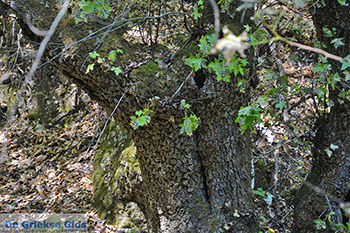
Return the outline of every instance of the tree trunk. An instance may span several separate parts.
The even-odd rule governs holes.
[[[311,172],[297,194],[293,232],[332,232],[330,225],[323,231],[316,229],[313,220],[319,218],[323,212],[321,219],[325,219],[325,215],[331,211],[336,212],[339,208],[339,202],[344,201],[350,185],[350,114],[350,103],[346,98],[344,103],[340,105],[338,96],[343,87],[339,82],[334,90],[330,90],[330,98],[334,104],[330,111],[330,113],[320,117],[315,125],[316,135],[313,141],[314,145],[313,153],[314,159],[313,166]],[[319,40],[327,46],[326,50],[339,56],[345,57],[350,54],[350,6],[341,6],[338,1],[326,0],[316,5],[313,20],[318,34]],[[344,77],[340,71],[340,62],[330,61],[332,68],[332,73],[339,73],[344,83]],[[335,38],[342,38],[345,45],[335,49],[331,41]],[[329,29],[335,28],[336,35],[333,37],[326,36],[323,29],[326,27]],[[332,150],[332,155],[328,156],[325,150]],[[338,146],[338,149],[331,149],[332,144]],[[337,223],[336,218],[332,218],[332,222]]]
[[[167,232],[223,232],[223,226],[227,225],[228,232],[254,232],[256,227],[252,212],[253,205],[250,192],[250,169],[248,165],[251,158],[250,147],[246,136],[241,136],[238,126],[234,121],[238,108],[246,97],[238,92],[234,92],[234,84],[220,84],[219,91],[223,91],[216,98],[201,103],[196,114],[202,117],[202,124],[192,137],[179,135],[179,128],[168,120],[177,112],[166,111],[161,118],[153,120],[150,126],[145,129],[135,131],[135,141],[144,184],[147,214],[154,231]],[[241,217],[234,217],[236,211]]]
[[[101,25],[93,22],[75,25],[72,18],[66,18],[61,23],[52,42],[71,48],[52,62],[63,74],[89,94],[91,98],[98,101],[110,114],[118,104],[114,117],[122,127],[128,129],[135,143],[142,176],[142,197],[138,197],[138,203],[142,202],[144,211],[153,232],[171,233],[182,232],[257,232],[257,222],[254,217],[250,186],[250,169],[251,151],[248,134],[241,135],[239,127],[234,121],[240,106],[247,103],[248,97],[236,87],[235,82],[227,83],[222,82],[207,88],[210,92],[199,91],[192,80],[185,79],[191,71],[189,67],[184,66],[184,59],[197,52],[197,41],[191,41],[174,57],[172,66],[176,73],[169,69],[163,69],[152,59],[147,58],[147,51],[151,50],[151,54],[168,50],[163,46],[143,47],[139,44],[126,41],[119,32],[107,33],[98,52],[107,54],[112,49],[122,48],[124,53],[118,57],[118,61],[124,72],[116,78],[114,72],[105,72],[103,68],[96,63],[93,71],[85,72],[84,60],[96,47],[95,41],[89,37],[83,42],[72,46],[73,42],[81,40],[85,36],[100,29]],[[32,1],[18,0],[16,12],[23,28],[27,27],[23,15],[31,15],[36,26],[43,30],[47,30],[57,12],[56,1],[48,1],[44,4],[37,0]],[[181,99],[186,99],[192,106],[191,110],[201,118],[201,124],[197,131],[191,136],[180,135],[180,125],[185,113],[180,104]],[[150,99],[159,97],[159,102],[152,106],[154,112],[150,124],[135,131],[130,126],[130,117],[138,110],[143,109]],[[27,29],[26,36],[32,39],[38,39]],[[57,55],[55,51],[48,51],[47,56],[52,58]],[[1,0],[2,6],[11,7],[7,0]],[[236,28],[242,28],[238,21],[231,24]],[[207,76],[207,82],[213,82],[213,77]],[[176,96],[172,97],[181,85],[180,91]],[[127,25],[121,27],[125,32]],[[92,63],[91,58],[86,65]],[[239,13],[235,18],[240,19]],[[250,15],[246,13],[247,20]],[[118,23],[114,27],[122,25]]]

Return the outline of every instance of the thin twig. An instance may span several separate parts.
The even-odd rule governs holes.
[[[103,41],[107,34],[111,31],[114,26],[118,21],[118,20],[124,13],[127,6],[126,4],[125,7],[124,7],[122,12],[120,13],[118,17],[116,17],[112,24],[109,25],[107,29],[103,34],[101,40],[100,38],[99,42],[92,52],[95,52],[101,45]],[[81,66],[81,70],[82,70],[85,64],[89,57],[89,54],[85,59],[82,65]]]
[[[119,106],[123,98],[127,92],[128,90],[126,89],[123,94],[120,98],[114,109],[110,115],[108,117],[101,132],[100,133],[98,138],[92,150],[90,151],[89,152],[90,148],[88,148],[87,152],[86,150],[86,154],[90,153],[91,151],[91,153],[95,151],[100,140],[109,122],[109,121],[114,114],[117,109]]]
[[[274,159],[275,165],[275,172],[273,176],[274,181],[273,184],[273,193],[275,200],[276,207],[278,215],[281,215],[281,211],[279,203],[277,202],[278,200],[278,184],[279,164],[279,151],[275,151]]]
[[[306,50],[324,55],[326,57],[330,58],[334,60],[340,61],[340,62],[344,60],[344,58],[340,57],[330,53],[318,48],[316,48],[291,41],[281,36],[272,28],[264,21],[263,22],[264,26],[268,28],[272,33],[275,37],[271,40],[280,40],[292,46],[297,47],[301,49]]]
[[[310,132],[308,131],[306,131],[306,132],[292,138],[283,143],[278,146],[277,146],[269,151],[261,153],[264,155],[269,154],[276,150],[277,149],[278,149],[289,143],[293,140],[301,137],[307,134],[308,133]],[[258,158],[260,158],[259,156]]]
[[[215,47],[216,44],[219,38],[220,28],[220,16],[218,7],[215,1],[216,0],[209,0],[210,3],[213,9],[214,17],[215,34],[215,37],[213,45]]]
[[[190,73],[186,78],[175,92],[171,97],[172,100],[179,92],[185,83],[188,79],[193,73],[193,68]]]

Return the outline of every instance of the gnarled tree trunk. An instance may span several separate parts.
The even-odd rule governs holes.
[[[240,231],[245,232],[253,232],[256,228],[252,214],[253,203],[250,197],[250,169],[248,165],[251,158],[250,147],[246,136],[241,136],[238,127],[234,121],[238,108],[245,99],[244,95],[233,91],[235,88],[233,84],[221,84],[218,88],[220,95],[202,102],[196,109],[196,114],[201,115],[202,124],[192,137],[179,135],[179,128],[168,120],[177,115],[176,110],[170,110],[161,114],[161,118],[155,119],[149,127],[136,131],[134,135],[136,145],[138,149],[137,153],[141,168],[144,185],[146,205],[148,216],[154,229],[158,229],[162,232],[222,232],[218,229],[226,225],[230,232]],[[233,217],[236,211],[241,217]]]

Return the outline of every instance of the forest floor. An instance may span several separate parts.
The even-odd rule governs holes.
[[[6,138],[10,139],[7,145],[6,160],[0,166],[0,213],[86,213],[89,225],[89,232],[132,232],[131,229],[118,229],[114,226],[105,224],[105,220],[99,218],[93,202],[93,189],[91,178],[93,167],[93,155],[92,150],[101,129],[100,125],[103,114],[97,104],[89,101],[88,108],[77,113],[73,121],[60,125],[45,127],[37,122],[30,121],[27,116],[23,115],[11,125],[11,131],[0,130],[0,144],[4,143]]]

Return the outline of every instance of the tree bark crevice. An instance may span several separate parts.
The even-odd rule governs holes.
[[[209,189],[208,186],[207,169],[206,170],[207,164],[199,154],[197,147],[193,153],[197,153],[196,154],[200,162],[200,167],[201,175],[203,178],[203,183],[204,197],[207,203],[210,204],[211,200],[210,199]],[[192,138],[194,144],[197,145],[197,144],[195,141],[196,136],[194,134]]]

